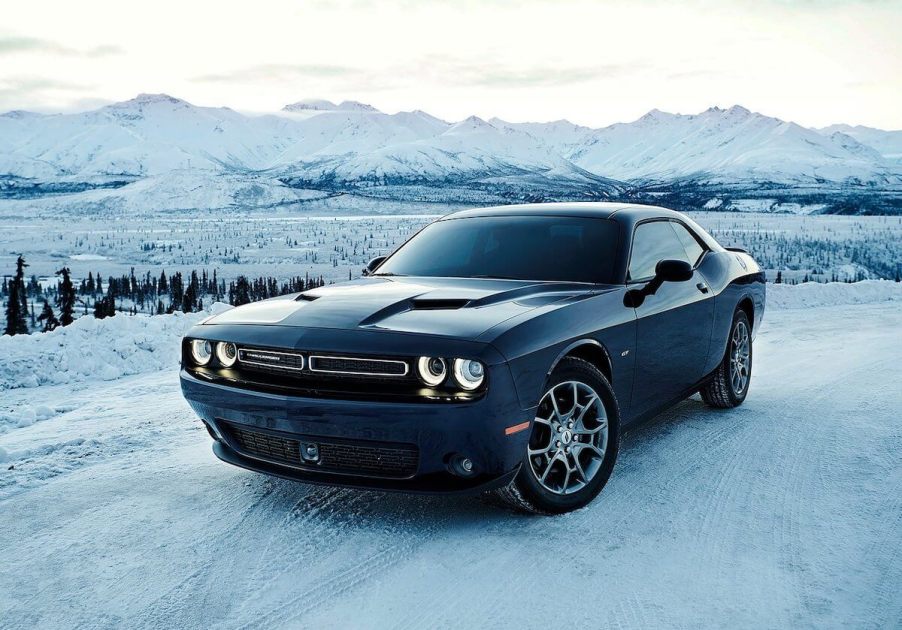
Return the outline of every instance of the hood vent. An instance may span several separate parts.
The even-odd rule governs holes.
[[[311,295],[305,294],[300,294],[296,299],[296,301],[313,301],[319,298],[320,296]]]
[[[467,299],[436,299],[422,298],[412,300],[412,304],[413,310],[454,310],[462,308],[468,305],[471,300]]]

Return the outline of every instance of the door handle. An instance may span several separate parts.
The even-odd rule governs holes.
[[[704,294],[706,294],[709,292],[709,288],[707,284],[703,282],[699,282],[696,286],[699,291]]]

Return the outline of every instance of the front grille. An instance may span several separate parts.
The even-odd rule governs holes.
[[[296,379],[310,379],[317,375],[323,375],[332,377],[403,378],[409,374],[409,367],[406,361],[398,359],[313,355],[308,357],[299,352],[295,352],[248,347],[240,347],[236,369],[284,375]]]
[[[324,440],[319,438],[289,437],[285,435],[252,430],[227,423],[227,431],[238,450],[253,457],[305,469],[328,472],[398,478],[406,478],[415,474],[418,466],[418,449],[415,445],[391,444],[376,442],[352,442]],[[319,460],[315,463],[304,460],[301,456],[301,442],[318,445]]]
[[[317,356],[310,356],[310,371],[338,374],[382,376],[405,376],[408,371],[407,362],[395,360],[367,359],[350,357],[339,357]]]
[[[240,348],[238,357],[239,363],[255,370],[274,373],[299,372],[303,370],[305,362],[303,354],[244,348]]]

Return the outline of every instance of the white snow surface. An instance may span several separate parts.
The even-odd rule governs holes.
[[[19,387],[37,387],[42,385],[116,379],[122,376],[174,368],[179,362],[179,339],[188,328],[211,315],[220,313],[230,308],[228,304],[216,303],[208,311],[192,314],[176,313],[160,316],[118,314],[107,319],[97,319],[91,316],[79,317],[72,325],[49,332],[30,335],[0,336],[0,392]]]
[[[684,627],[897,627],[902,615],[902,389],[891,385],[902,381],[901,309],[893,282],[769,287],[769,307],[755,343],[754,373],[748,400],[735,410],[712,410],[692,398],[625,436],[615,472],[604,492],[588,507],[562,517],[525,517],[472,498],[423,497],[308,486],[240,470],[215,460],[208,436],[180,394],[172,351],[190,316],[120,317],[44,335],[0,339],[0,358],[11,351],[34,368],[58,354],[70,360],[90,345],[116,345],[118,336],[145,348],[105,354],[121,370],[129,358],[144,365],[113,381],[85,373],[35,387],[0,390],[2,411],[27,411],[25,420],[0,434],[0,625],[11,628],[203,627],[222,628],[546,627],[549,619],[563,627],[661,628]],[[561,602],[550,611],[541,603]]]
[[[811,282],[793,285],[771,283],[767,285],[767,310],[778,309],[791,309],[880,302],[902,300],[902,283],[883,280],[866,280],[854,283],[815,283]]]

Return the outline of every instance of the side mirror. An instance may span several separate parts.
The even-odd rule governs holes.
[[[693,270],[691,265],[687,262],[680,260],[662,260],[657,263],[655,271],[655,280],[660,279],[661,282],[681,282],[690,280],[693,276]]]
[[[644,287],[627,291],[624,298],[624,304],[629,307],[636,308],[641,306],[647,296],[654,295],[664,282],[681,282],[690,280],[693,276],[693,268],[687,261],[667,259],[658,262],[655,269],[655,276]]]
[[[362,272],[363,276],[368,276],[372,274],[382,263],[386,258],[386,256],[377,256],[369,261],[365,267]]]

